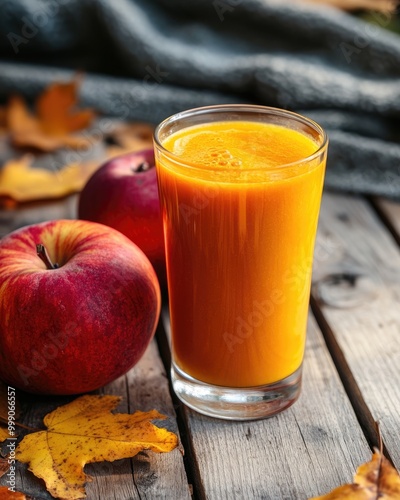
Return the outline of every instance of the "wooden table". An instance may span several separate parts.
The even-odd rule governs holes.
[[[103,389],[101,393],[122,395],[124,399],[118,410],[131,412],[155,408],[169,417],[166,426],[180,435],[184,455],[177,449],[167,454],[141,453],[133,459],[89,465],[85,470],[95,478],[86,488],[88,500],[168,499],[175,500],[194,498],[215,500],[230,499],[304,499],[325,493],[345,482],[350,482],[357,467],[371,458],[371,447],[378,444],[375,422],[379,422],[386,456],[400,469],[400,204],[380,199],[370,199],[326,192],[324,196],[315,255],[315,262],[302,395],[296,404],[288,410],[270,419],[240,423],[214,420],[198,414],[181,405],[171,393],[168,377],[169,352],[164,331],[168,329],[168,314],[164,311],[157,336],[138,365],[127,374]],[[32,204],[19,209],[0,212],[0,235],[23,225],[51,218],[76,217],[76,196],[64,200],[43,204]],[[42,416],[67,400],[63,398],[31,397],[17,393],[24,405],[23,424],[42,426]],[[42,483],[19,465],[17,488],[37,499],[51,499]]]

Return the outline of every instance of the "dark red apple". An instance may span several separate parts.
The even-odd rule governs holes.
[[[58,220],[25,227],[10,234],[0,240],[0,378],[10,385],[33,393],[52,394],[74,394],[95,390],[114,380],[134,366],[143,354],[154,334],[160,311],[160,290],[154,269],[142,251],[120,232],[103,225],[86,221]]]
[[[79,202],[78,215],[80,219],[103,223],[120,231],[140,247],[147,256],[155,269],[162,287],[166,287],[166,272],[162,217],[160,207],[153,149],[149,149],[139,152],[134,152],[111,159],[99,168],[89,180],[81,193]]]

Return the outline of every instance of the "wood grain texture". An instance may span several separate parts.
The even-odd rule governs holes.
[[[303,499],[325,493],[344,482],[350,481],[356,467],[371,457],[370,450],[354,414],[314,320],[310,317],[303,381],[302,396],[290,409],[272,418],[253,422],[230,422],[208,418],[181,405],[190,442],[190,453],[196,457],[193,463],[196,486],[200,498],[211,500],[234,499]]]
[[[400,255],[398,246],[368,202],[361,198],[325,193],[321,212],[313,280],[313,296],[337,343],[337,349],[342,365],[346,363],[360,392],[353,397],[362,397],[375,421],[379,421],[385,445],[395,465],[400,468],[400,450],[399,446],[400,418]],[[318,247],[321,254],[318,259]]]

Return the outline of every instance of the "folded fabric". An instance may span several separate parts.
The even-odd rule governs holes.
[[[375,13],[375,24],[367,23],[335,9],[299,1],[263,0],[117,0],[53,0],[49,2],[15,0],[7,3],[0,17],[0,98],[5,99],[10,92],[20,92],[31,98],[52,80],[68,79],[76,68],[86,72],[81,92],[81,102],[106,114],[155,123],[177,111],[207,104],[249,102],[292,109],[313,118],[328,130],[330,145],[326,185],[341,190],[400,197],[400,36],[385,29],[393,14]]]

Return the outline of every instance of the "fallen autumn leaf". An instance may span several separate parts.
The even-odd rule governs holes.
[[[386,458],[376,449],[371,460],[358,468],[354,478],[354,483],[341,486],[329,493],[309,500],[377,500],[380,498],[387,500],[400,500],[400,477],[398,473]]]
[[[1,426],[0,427],[0,443],[4,442],[4,441],[10,437],[8,432],[6,428]]]
[[[48,199],[61,197],[71,193],[79,191],[84,185],[90,176],[99,166],[98,161],[91,161],[67,165],[61,169],[56,171],[40,168],[35,168],[31,167],[32,157],[27,155],[19,159],[6,162],[0,172],[0,197],[9,197],[18,202],[22,202],[34,199]]]
[[[0,486],[0,500],[27,500],[27,499],[26,495],[20,492],[9,490],[9,488],[5,486]]]
[[[10,465],[8,462],[8,458],[6,457],[4,458],[0,456],[0,477],[1,477],[7,473],[10,467]]]
[[[76,79],[67,83],[55,83],[51,85],[38,97],[36,105],[36,115],[30,112],[23,98],[18,95],[11,96],[6,109],[6,124],[11,136],[11,140],[14,145],[20,147],[33,147],[45,151],[52,151],[64,147],[78,148],[85,147],[90,142],[88,138],[71,134],[75,132],[85,129],[91,124],[95,115],[92,110],[76,110],[78,83]]]
[[[132,457],[144,449],[160,453],[172,451],[178,444],[178,439],[175,434],[152,424],[151,420],[166,418],[155,410],[130,414],[111,414],[121,399],[117,396],[93,396],[85,395],[66,405],[58,408],[46,416],[43,421],[48,430],[27,434],[16,449],[16,457],[20,462],[29,463],[29,469],[38,477],[43,479],[49,492],[55,497],[66,500],[86,498],[84,486],[89,477],[83,471],[84,465],[88,463],[114,460]]]

